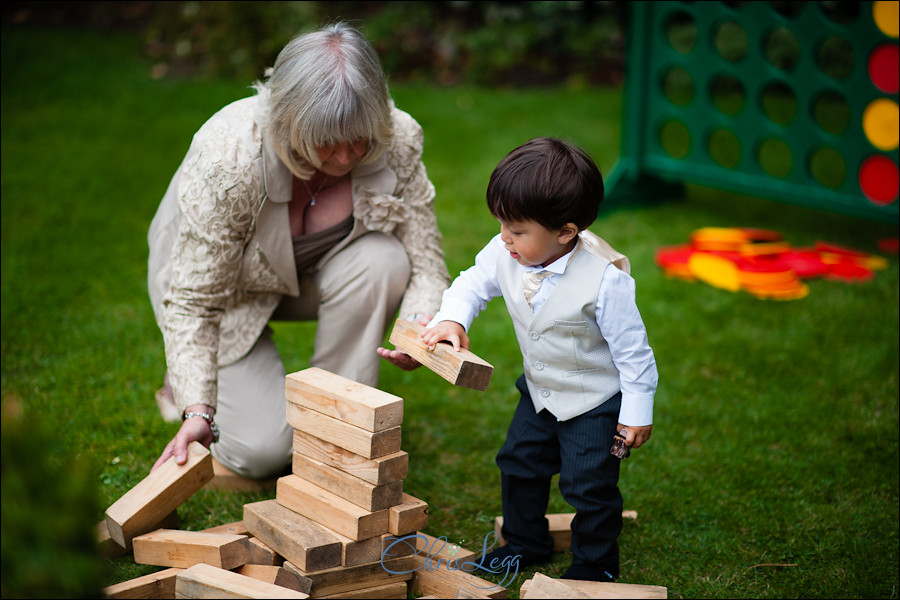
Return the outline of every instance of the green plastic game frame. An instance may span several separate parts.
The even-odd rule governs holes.
[[[607,197],[614,199],[652,198],[675,194],[688,183],[840,213],[893,222],[899,220],[896,190],[875,201],[861,188],[859,177],[864,162],[876,155],[882,165],[888,165],[889,176],[875,183],[895,189],[898,146],[876,148],[863,130],[863,113],[874,100],[885,99],[896,107],[898,91],[877,89],[866,65],[875,48],[886,47],[896,56],[897,37],[883,32],[873,19],[873,2],[859,2],[857,16],[838,22],[828,16],[821,2],[780,3],[794,5],[791,12],[776,9],[777,2],[673,2],[628,2],[626,71],[620,156],[607,181]],[[836,101],[837,112],[819,112],[823,98]],[[837,68],[823,68],[824,61],[837,52]],[[716,140],[728,142],[724,151],[716,149]],[[787,61],[779,61],[779,49],[786,49]],[[687,42],[676,44],[679,28]],[[835,113],[846,120],[844,126],[832,117]],[[768,159],[761,149],[776,150]]]

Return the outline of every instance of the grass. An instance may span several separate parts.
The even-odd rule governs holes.
[[[898,227],[689,185],[685,199],[607,211],[592,229],[630,256],[638,286],[638,300],[660,368],[653,441],[623,464],[621,484],[627,508],[639,511],[620,536],[623,581],[667,586],[672,598],[743,597],[896,598],[898,587],[898,264],[896,255],[870,284],[812,281],[807,299],[776,303],[665,277],[652,261],[657,247],[684,242],[694,229],[708,225],[774,228],[796,247],[823,240],[876,253],[876,239],[896,235]],[[3,596],[50,597],[92,595],[82,591],[156,570],[125,557],[109,561],[95,558],[77,534],[90,529],[110,504],[143,477],[176,429],[160,420],[152,397],[164,370],[162,342],[145,295],[146,231],[156,207],[196,128],[222,105],[249,93],[243,81],[152,81],[135,39],[87,32],[4,29],[2,39],[2,198]],[[588,148],[608,174],[619,152],[620,89],[487,90],[464,87],[446,89],[393,84],[396,103],[419,119],[426,131],[426,165],[438,191],[437,209],[450,274],[465,268],[498,227],[482,204],[489,171],[508,150],[535,135],[565,136]],[[380,387],[406,399],[403,446],[411,456],[405,490],[431,504],[430,532],[477,551],[500,511],[498,471],[493,461],[517,400],[513,384],[521,361],[503,304],[495,300],[473,325],[473,350],[496,366],[494,379],[485,393],[452,387],[424,368],[407,374],[384,364]],[[183,528],[198,529],[241,518],[243,504],[269,496],[201,490],[179,509]],[[276,324],[276,339],[289,372],[307,367],[312,324]],[[559,576],[568,564],[563,552],[545,572]],[[555,490],[550,511],[571,511]],[[530,570],[509,586],[512,597]]]

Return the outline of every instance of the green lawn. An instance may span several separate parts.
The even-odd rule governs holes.
[[[741,597],[894,598],[898,597],[898,263],[895,254],[873,282],[853,285],[812,280],[808,298],[789,302],[766,301],[665,277],[652,260],[658,247],[682,243],[699,226],[742,226],[775,229],[797,247],[823,240],[875,253],[878,238],[898,235],[896,226],[689,186],[686,199],[606,212],[591,229],[631,257],[639,301],[660,370],[653,440],[624,463],[621,482],[626,507],[640,514],[621,534],[622,581],[666,586],[672,598]],[[249,94],[246,81],[154,81],[134,38],[72,31],[5,31],[2,38],[2,323],[3,475],[2,596],[89,596],[95,588],[156,570],[129,559],[97,560],[83,545],[105,509],[145,475],[176,428],[160,421],[153,397],[164,370],[162,342],[146,297],[146,231],[156,207],[196,128],[223,104]],[[498,228],[483,204],[488,174],[505,153],[534,135],[564,136],[588,148],[608,174],[618,156],[622,95],[618,89],[492,91],[474,88],[415,87],[393,84],[396,101],[426,129],[426,165],[438,191],[437,209],[450,273],[459,273]],[[471,333],[473,350],[495,366],[495,377],[485,393],[455,388],[424,368],[408,374],[384,364],[381,388],[406,399],[402,446],[411,456],[405,490],[431,504],[429,532],[477,551],[500,511],[499,474],[494,461],[517,399],[513,385],[522,363],[503,304],[497,300],[476,320]],[[179,509],[183,528],[198,529],[242,518],[242,505],[271,495],[203,491]],[[290,372],[307,367],[312,324],[277,324],[275,337]],[[565,552],[545,572],[558,577],[569,564]],[[556,491],[549,510],[571,512]],[[513,598],[529,571],[509,586]]]

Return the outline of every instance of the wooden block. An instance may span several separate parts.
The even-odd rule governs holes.
[[[563,583],[569,587],[587,594],[592,598],[618,599],[667,599],[667,587],[661,586],[584,581],[559,579],[555,580]],[[526,596],[534,582],[530,579],[523,582],[520,591],[520,598],[555,597],[557,596]]]
[[[305,569],[316,570],[339,566],[341,559],[341,542],[328,531],[309,519],[301,516],[279,504],[276,499],[244,504],[244,521],[253,536],[261,541],[287,560]]]
[[[422,556],[442,558],[447,561],[457,561],[457,564],[463,564],[464,562],[473,561],[477,558],[476,553],[449,542],[446,537],[436,538],[426,533],[418,531],[415,538],[416,548]]]
[[[347,567],[370,563],[381,560],[381,536],[376,536],[371,538],[360,540],[353,540],[333,530],[328,530],[342,543],[342,554],[341,565]]]
[[[460,386],[482,391],[488,387],[494,367],[467,349],[462,349],[456,353],[450,344],[440,343],[433,350],[429,350],[420,337],[425,326],[398,318],[388,340],[398,348],[451,383]]]
[[[412,557],[399,558],[350,567],[339,567],[316,572],[307,572],[299,569],[296,565],[286,562],[284,567],[297,573],[301,579],[307,579],[311,587],[311,597],[317,597],[340,594],[385,584],[410,581],[413,577],[413,571],[416,567]]]
[[[276,491],[276,500],[283,506],[353,540],[362,540],[378,536],[388,532],[389,510],[368,511],[295,475],[288,475],[279,479]]]
[[[383,456],[372,458],[367,458],[309,434],[295,430],[293,440],[293,448],[295,452],[311,458],[352,475],[374,485],[381,485],[404,479],[408,474],[409,457],[405,450]]]
[[[114,558],[131,551],[131,545],[129,541],[128,548],[124,548],[114,541],[109,534],[108,524],[105,519],[97,524],[96,534],[99,548],[102,555],[108,558]],[[154,526],[151,530],[163,528],[172,529],[176,529],[180,527],[180,520],[176,511],[173,511],[159,523]]]
[[[102,593],[105,598],[126,599],[175,598],[176,577],[183,569],[174,567],[109,586],[103,589]]]
[[[355,504],[369,511],[375,511],[385,509],[400,503],[402,499],[403,480],[399,480],[378,486],[373,485],[341,470],[329,466],[308,456],[295,452],[293,456],[293,466],[292,470],[294,474]]]
[[[335,599],[351,600],[374,599],[390,599],[405,600],[408,596],[408,584],[403,581],[378,585],[371,587],[328,595],[315,597],[326,600]]]
[[[401,536],[409,534],[426,528],[428,521],[428,504],[404,492],[401,504],[394,506],[389,509],[389,522],[388,531],[392,534]]]
[[[135,563],[161,566],[187,568],[200,562],[227,569],[233,569],[246,563],[249,558],[249,553],[246,546],[246,536],[226,534],[166,529],[161,529],[133,538],[134,557]]]
[[[416,546],[416,539],[414,535],[395,536],[389,533],[381,536],[380,551],[381,557],[386,560],[408,556],[415,554],[418,550]]]
[[[106,516],[109,533],[112,539],[121,546],[127,548],[134,537],[152,530],[160,521],[201,488],[213,477],[212,458],[208,450],[197,442],[192,442],[188,447],[187,462],[183,465],[177,465],[173,457],[147,476],[107,509]]]
[[[205,487],[212,490],[247,492],[262,491],[274,489],[276,480],[275,478],[260,480],[252,479],[239,475],[213,459],[213,467],[214,477],[207,483]]]
[[[581,599],[589,599],[594,596],[569,586],[561,580],[551,578],[539,573],[535,573],[525,593],[520,596],[525,599],[536,598]]]
[[[255,579],[291,589],[299,592],[308,593],[309,589],[300,578],[297,574],[280,566],[271,565],[245,564],[236,570],[237,573]]]
[[[576,513],[561,513],[557,514],[549,514],[545,515],[548,521],[550,534],[554,540],[554,551],[565,551],[570,549],[571,541],[571,523]],[[495,518],[495,527],[494,531],[496,536],[498,547],[506,544],[501,532],[503,523],[503,517],[499,516]],[[623,518],[637,519],[637,512],[632,510],[627,510],[622,513]]]
[[[373,458],[389,455],[400,451],[401,443],[401,427],[397,426],[378,432],[371,432],[293,403],[287,403],[286,415],[288,423],[296,429],[329,442],[366,458]]]
[[[242,520],[220,525],[201,530],[210,533],[224,533],[228,534],[249,536],[250,533],[243,521]],[[170,529],[175,527],[166,527]]]
[[[483,600],[491,597],[477,590],[471,589],[467,587],[459,587],[454,598],[457,599],[472,599]]]
[[[440,598],[452,598],[456,596],[458,590],[465,589],[471,592],[485,595],[490,598],[507,598],[506,588],[461,570],[450,569],[445,562],[432,561],[424,556],[416,555],[409,558],[415,561],[417,568],[414,574],[412,588],[412,594],[432,594]]]
[[[310,598],[308,594],[255,579],[210,565],[201,563],[184,570],[176,576],[176,597],[183,598],[262,598],[303,599]]]
[[[301,405],[371,432],[376,432],[401,425],[403,417],[403,400],[396,396],[318,368],[311,368],[285,376],[285,395],[287,402]]]
[[[273,549],[256,537],[249,537],[247,541],[249,556],[248,564],[276,566],[281,566],[285,559]]]

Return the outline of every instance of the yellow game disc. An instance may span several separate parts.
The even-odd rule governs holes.
[[[898,1],[894,0],[892,1],[877,1],[873,3],[873,19],[878,27],[885,35],[896,38],[900,32],[900,25],[898,25]]]
[[[879,150],[888,151],[896,149],[900,140],[900,110],[896,101],[885,98],[878,98],[869,103],[863,114],[863,130],[870,143]]]
[[[692,254],[688,261],[689,272],[697,279],[715,287],[734,292],[740,290],[740,283],[737,266],[731,261],[716,255],[699,252]]]

